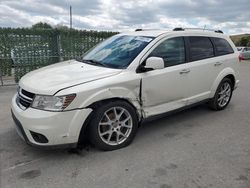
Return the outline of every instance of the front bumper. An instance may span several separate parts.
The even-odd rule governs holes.
[[[64,146],[73,147],[77,144],[79,137],[80,132],[83,125],[88,116],[93,110],[89,108],[85,109],[79,109],[67,111],[59,112],[53,112],[40,110],[32,108],[28,108],[24,110],[19,107],[16,102],[16,94],[12,100],[11,108],[12,114],[13,119],[16,125],[16,129],[21,138],[27,142],[28,144],[40,147],[51,147]],[[47,143],[42,143],[37,141],[31,133],[35,133],[43,135],[48,140]]]

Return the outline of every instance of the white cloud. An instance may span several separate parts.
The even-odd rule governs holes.
[[[1,0],[0,5],[0,27],[27,27],[40,21],[55,25],[60,24],[69,25],[69,6],[72,5],[73,9],[73,26],[80,29],[115,30],[117,31],[130,30],[137,28],[164,28],[171,29],[175,27],[203,27],[223,30],[230,34],[250,32],[249,28],[250,8],[249,0],[243,0],[239,2],[232,0],[223,1],[213,0],[208,1],[204,0],[197,1],[189,0],[129,0],[124,1],[112,0],[55,0],[51,1],[47,0]]]

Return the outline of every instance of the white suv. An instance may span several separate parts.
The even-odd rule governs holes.
[[[83,58],[76,60],[71,60],[51,65],[28,73],[20,80],[18,92],[12,99],[12,113],[19,135],[29,144],[37,146],[62,146],[74,147],[84,138],[88,138],[93,145],[103,150],[112,150],[126,146],[132,141],[136,134],[138,126],[144,119],[206,101],[213,110],[223,110],[230,101],[233,90],[238,86],[238,69],[239,55],[232,41],[220,31],[203,31],[182,29],[178,28],[172,31],[154,30],[137,30],[133,32],[118,34],[106,40],[88,52]]]

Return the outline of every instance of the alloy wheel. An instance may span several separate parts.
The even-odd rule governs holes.
[[[228,82],[226,82],[222,84],[220,88],[218,93],[218,97],[217,101],[219,106],[222,107],[226,106],[230,99],[232,91],[231,86]]]
[[[130,114],[125,108],[121,107],[113,107],[104,112],[104,113],[99,123],[98,128],[98,133],[103,142],[107,143],[106,144],[114,146],[122,143],[128,138],[131,133],[133,124],[132,118]]]

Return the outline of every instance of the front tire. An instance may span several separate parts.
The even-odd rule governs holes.
[[[210,100],[209,104],[210,108],[217,111],[225,109],[229,103],[231,99],[233,91],[233,86],[232,81],[228,78],[224,78],[219,85],[213,98],[213,99]]]
[[[99,106],[95,109],[94,114],[89,126],[89,139],[92,144],[96,147],[102,150],[108,151],[118,149],[126,146],[130,144],[135,136],[137,131],[138,125],[138,118],[136,113],[134,109],[131,105],[124,101],[110,101],[112,102],[105,103]]]

